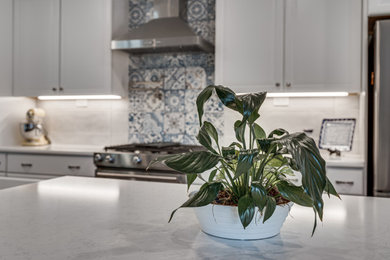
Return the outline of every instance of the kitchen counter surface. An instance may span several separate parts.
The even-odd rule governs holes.
[[[171,184],[77,177],[63,177],[34,184],[26,185],[0,191],[0,259],[200,259],[345,259],[390,259],[390,223],[388,219],[390,208],[390,199],[352,196],[343,196],[341,201],[335,198],[325,199],[325,223],[319,224],[314,237],[310,236],[314,218],[312,209],[294,205],[282,229],[281,234],[269,239],[253,241],[241,241],[227,240],[209,236],[199,230],[195,217],[191,209],[180,209],[170,224],[167,222],[170,212],[186,199],[186,186],[181,184]]]
[[[68,155],[91,156],[92,156],[94,152],[99,152],[103,151],[103,146],[76,145],[75,145],[50,145],[46,146],[0,146],[0,152],[13,153],[41,154],[47,154]]]

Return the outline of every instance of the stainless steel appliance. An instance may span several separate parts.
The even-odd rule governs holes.
[[[214,47],[212,43],[194,33],[193,31],[185,21],[187,8],[187,0],[154,0],[153,6],[149,12],[152,14],[153,19],[137,28],[122,36],[114,39],[112,42],[112,49],[126,51],[132,53],[163,52],[172,51],[197,51],[214,52]]]
[[[368,165],[369,181],[369,194],[372,188],[372,195],[377,196],[390,197],[390,101],[390,20],[376,20],[374,24],[370,46],[370,61],[369,66],[370,76],[369,101],[369,117],[368,130],[369,136],[368,141],[369,151]]]
[[[112,178],[116,178],[147,181],[180,183],[186,183],[186,176],[169,168],[161,163],[153,164],[146,172],[146,169],[152,160],[164,154],[174,154],[192,151],[204,150],[202,146],[184,145],[177,143],[152,143],[150,144],[130,144],[106,147],[104,152],[94,154],[94,162],[97,168],[96,171],[96,177]]]

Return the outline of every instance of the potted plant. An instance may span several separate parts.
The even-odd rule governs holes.
[[[322,222],[324,203],[322,197],[324,192],[339,197],[336,191],[326,175],[325,163],[313,139],[302,133],[289,134],[286,130],[276,129],[267,135],[260,125],[255,122],[260,116],[259,110],[266,97],[266,92],[237,95],[229,88],[211,85],[204,89],[197,98],[197,108],[201,127],[197,138],[200,144],[204,146],[205,150],[159,157],[153,162],[161,162],[173,169],[187,175],[188,189],[197,177],[205,181],[198,191],[179,207],[194,207],[202,229],[206,233],[216,236],[237,239],[259,239],[277,235],[293,203],[303,206],[313,208],[315,220],[312,235],[316,229],[317,215]],[[227,147],[219,147],[218,134],[212,123],[202,120],[205,102],[210,98],[214,91],[224,106],[241,114],[243,119],[234,122],[234,128],[236,140]],[[290,182],[288,176],[301,173],[302,179],[302,186],[297,186]],[[200,174],[211,170],[210,175],[206,181]],[[177,209],[171,213],[170,222]]]

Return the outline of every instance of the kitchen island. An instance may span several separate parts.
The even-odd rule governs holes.
[[[343,196],[341,201],[336,198],[325,199],[324,224],[319,223],[316,233],[311,238],[311,231],[314,219],[312,209],[294,205],[282,229],[281,234],[269,239],[253,241],[234,241],[209,236],[201,232],[191,209],[182,209],[178,211],[170,225],[167,221],[171,211],[186,200],[186,185],[77,177],[62,177],[41,182],[17,187],[0,191],[0,259],[164,259],[331,259],[390,259],[390,199],[353,196]]]

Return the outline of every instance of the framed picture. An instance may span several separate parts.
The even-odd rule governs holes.
[[[352,149],[353,137],[356,123],[356,119],[352,118],[346,118],[342,119],[323,119],[320,133],[319,144],[319,148],[324,149],[330,149],[342,151],[351,151]]]

